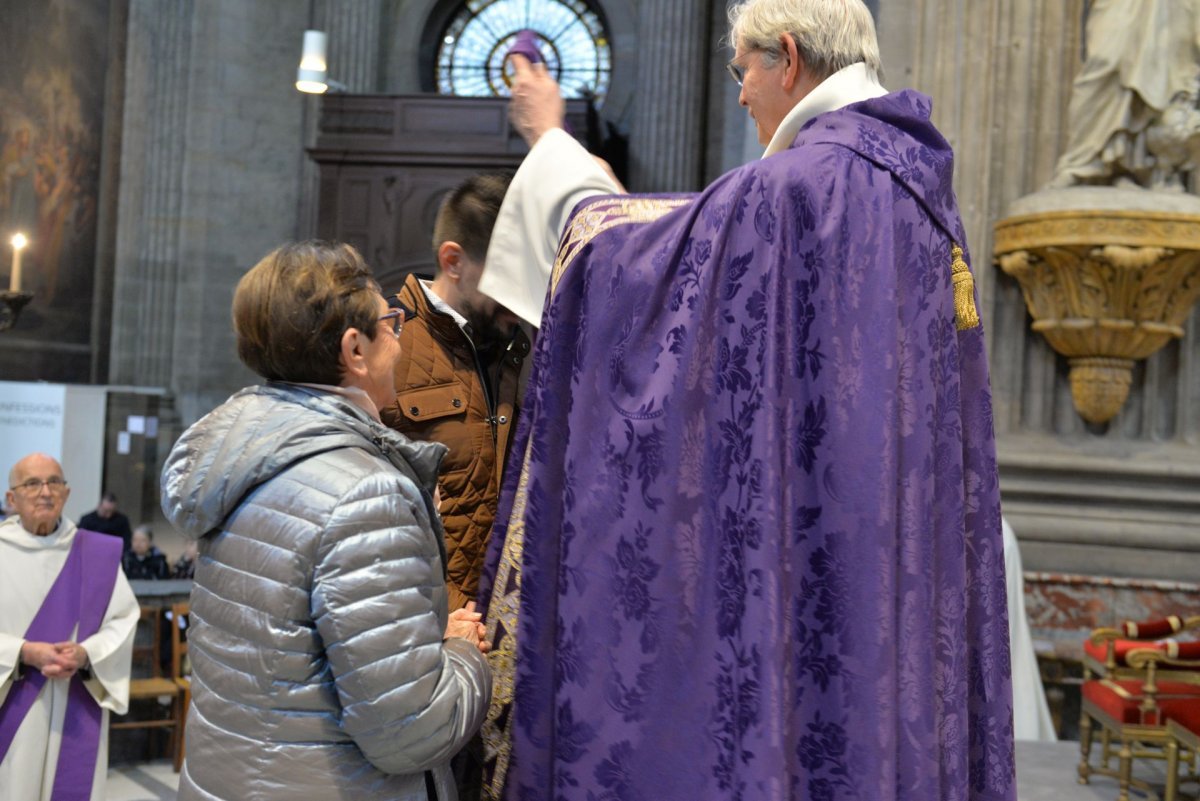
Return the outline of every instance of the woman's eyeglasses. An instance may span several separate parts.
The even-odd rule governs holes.
[[[380,317],[379,322],[386,322],[394,336],[398,338],[401,333],[405,319],[405,315],[403,311],[399,309],[395,309]]]

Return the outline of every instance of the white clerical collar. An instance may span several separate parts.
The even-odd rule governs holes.
[[[811,119],[820,114],[841,108],[850,104],[886,95],[888,91],[881,85],[875,72],[862,61],[837,71],[819,84],[788,113],[778,127],[765,152],[763,158],[769,157],[790,147],[800,129]]]
[[[464,328],[469,322],[464,317],[454,309],[432,290],[432,282],[418,279],[418,282],[424,292],[429,303],[436,311],[448,315],[458,324],[460,328]]]

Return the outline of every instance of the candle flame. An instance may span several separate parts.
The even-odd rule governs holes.
[[[22,233],[17,233],[12,237],[11,242],[13,249],[20,250],[26,247],[28,243],[27,237]]]

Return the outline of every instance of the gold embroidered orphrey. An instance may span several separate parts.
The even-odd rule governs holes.
[[[605,198],[590,203],[579,210],[572,219],[563,236],[551,275],[550,292],[553,295],[562,276],[581,251],[598,235],[614,227],[627,224],[652,222],[675,209],[693,202],[692,198]]]
[[[487,622],[487,640],[493,647],[487,656],[493,672],[493,693],[491,703],[481,731],[484,747],[484,778],[481,798],[496,801],[500,799],[511,754],[509,728],[512,724],[515,680],[516,631],[520,596],[525,513],[527,504],[528,462],[532,443],[527,446],[522,462],[522,468],[500,561],[497,568]],[[490,775],[486,768],[494,761]]]
[[[530,446],[527,445],[503,547],[494,582],[487,623],[487,640],[493,645],[488,657],[493,673],[493,697],[481,733],[484,745],[485,771],[482,796],[485,801],[498,801],[501,796],[511,755],[511,739],[509,734],[515,715],[514,704],[516,641],[521,585],[521,572],[528,491]],[[552,272],[549,293],[553,296],[560,280],[582,250],[598,235],[620,225],[651,222],[680,207],[691,203],[692,199],[652,198],[605,198],[588,204],[577,212],[564,233]]]

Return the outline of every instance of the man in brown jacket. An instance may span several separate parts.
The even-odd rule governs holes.
[[[395,371],[396,402],[380,411],[384,423],[413,439],[441,442],[450,448],[439,473],[440,509],[445,529],[451,612],[474,600],[496,509],[507,446],[515,427],[519,401],[519,378],[531,345],[516,316],[477,290],[493,226],[512,175],[505,173],[484,173],[468,179],[449,194],[436,217],[433,242],[439,272],[431,282],[410,275],[392,303],[407,310],[401,337],[402,354]]]

